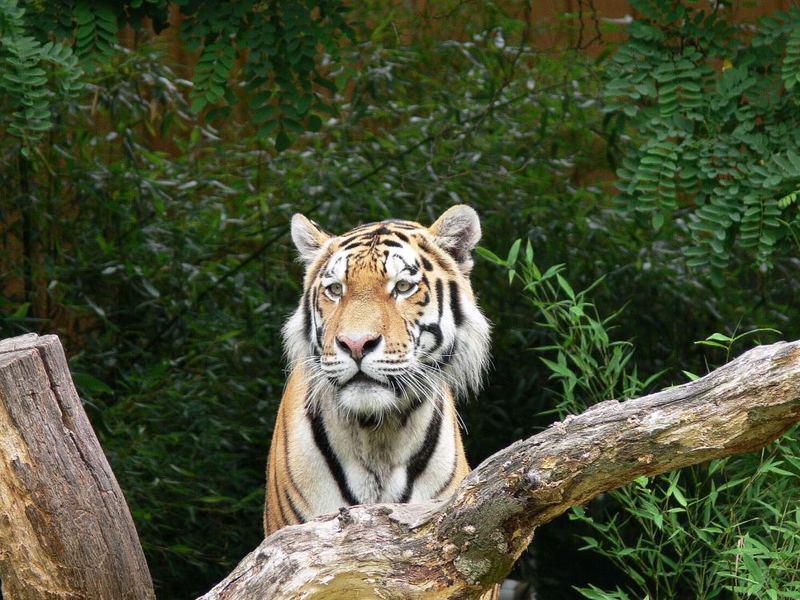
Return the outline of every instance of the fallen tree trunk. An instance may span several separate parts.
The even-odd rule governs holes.
[[[56,336],[39,337],[32,334],[0,342],[0,577],[3,597],[9,600],[86,600],[91,599],[138,600],[155,598],[149,572],[127,505],[83,409],[72,382],[61,344]]]
[[[503,578],[529,543],[536,528],[575,506],[643,475],[651,475],[763,447],[800,420],[800,341],[759,347],[697,381],[623,403],[608,400],[491,456],[468,476],[448,502],[411,505],[377,505],[353,507],[306,524],[285,528],[269,537],[201,600],[317,598],[453,599],[473,598]]]
[[[474,598],[503,578],[528,544],[535,529],[572,507],[643,475],[651,475],[765,446],[800,420],[800,341],[759,347],[697,381],[624,403],[606,401],[491,456],[468,476],[448,502],[410,505],[377,505],[343,508],[339,513],[275,532],[201,600],[349,598]],[[0,574],[6,599],[49,598],[109,599],[153,597],[150,581],[127,508],[74,392],[60,345],[54,336],[25,336],[0,343]]]

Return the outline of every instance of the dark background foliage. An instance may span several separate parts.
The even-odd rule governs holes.
[[[0,334],[5,337],[28,331],[61,335],[82,398],[133,512],[160,598],[191,598],[207,589],[260,541],[265,457],[285,376],[279,328],[299,297],[301,272],[287,238],[290,214],[304,211],[333,232],[389,216],[431,222],[451,203],[470,203],[482,216],[484,252],[472,276],[482,306],[494,325],[492,371],[482,394],[461,406],[471,463],[594,401],[651,391],[702,374],[753,343],[800,338],[796,194],[799,188],[800,10],[765,11],[764,20],[743,16],[729,4],[638,0],[625,7],[637,17],[624,27],[583,0],[572,13],[555,10],[543,21],[530,3],[474,2],[408,3],[368,2],[25,2],[0,0]],[[631,486],[541,530],[514,575],[534,582],[542,598],[709,597],[799,597],[792,528],[764,533],[751,526],[797,505],[798,446],[792,438],[768,455],[754,455]],[[519,245],[508,255],[516,239],[531,240],[531,256]],[[535,274],[563,264],[541,282]],[[710,539],[699,554],[691,544]]]

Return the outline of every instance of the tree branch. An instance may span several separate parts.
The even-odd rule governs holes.
[[[652,475],[765,446],[800,420],[800,341],[757,347],[699,380],[634,400],[603,402],[536,435],[516,443],[486,460],[464,480],[452,498],[444,503],[358,506],[274,533],[242,561],[229,576],[201,600],[238,599],[264,597],[275,599],[357,597],[398,598],[472,598],[502,579],[531,540],[534,530],[574,506],[644,475]]]

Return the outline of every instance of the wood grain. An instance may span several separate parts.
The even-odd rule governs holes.
[[[38,336],[31,334],[0,342],[0,575],[3,597],[9,600],[96,600],[137,600],[155,598],[148,569],[126,502],[87,418],[73,384],[61,344],[56,336]]]

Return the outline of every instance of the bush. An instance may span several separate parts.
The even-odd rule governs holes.
[[[610,591],[593,584],[577,588],[583,597],[596,600],[699,598],[797,598],[800,594],[797,547],[800,531],[800,442],[797,428],[762,452],[736,456],[651,478],[641,477],[634,483],[599,497],[587,507],[574,507],[569,518],[584,525],[583,548],[606,558],[619,569],[623,582]],[[541,320],[538,325],[548,333],[550,344],[537,348],[556,388],[556,412],[561,417],[579,412],[600,401],[634,397],[651,386],[661,373],[642,381],[634,363],[632,346],[612,339],[611,327],[615,316],[602,318],[588,296],[591,289],[576,292],[566,278],[563,264],[543,270],[537,266],[530,242],[520,257],[518,240],[505,260],[483,250],[489,260],[507,269],[511,279],[518,279]],[[778,333],[773,330],[757,330],[735,337],[715,333],[700,343],[730,352],[733,342]],[[697,376],[683,371],[691,380]]]
[[[796,86],[800,72],[800,11],[797,7],[762,18],[753,28],[732,23],[723,2],[707,10],[692,5],[661,0],[635,0],[631,4],[643,14],[626,28],[629,38],[611,58],[604,95],[609,101],[609,116],[637,132],[626,146],[618,173],[621,197],[628,209],[649,215],[656,230],[668,219],[685,220],[692,234],[692,244],[685,249],[690,267],[710,266],[711,274],[718,282],[731,261],[737,256],[762,267],[770,267],[775,257],[784,257],[796,252],[800,217],[795,205],[800,183],[800,86]]]

